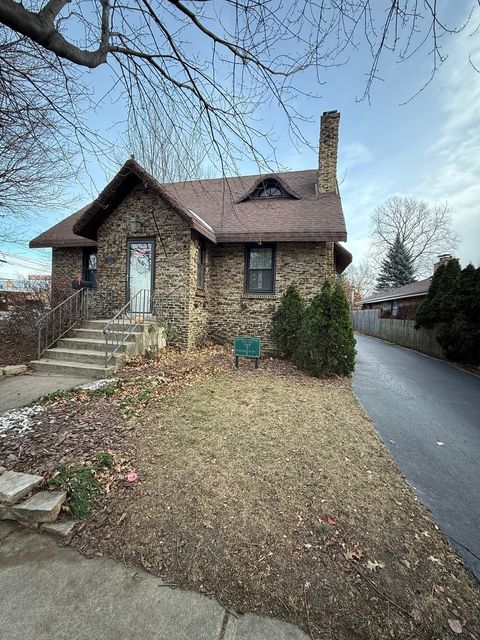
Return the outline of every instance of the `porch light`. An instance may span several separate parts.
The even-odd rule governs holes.
[[[140,221],[136,216],[132,216],[130,220],[130,229],[132,233],[137,233],[141,232],[142,228],[141,222]]]

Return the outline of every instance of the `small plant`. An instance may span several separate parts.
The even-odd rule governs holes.
[[[78,389],[73,387],[63,390],[58,390],[50,393],[36,400],[31,404],[47,404],[54,401],[68,398],[78,393]]]
[[[97,462],[97,467],[101,469],[112,469],[114,466],[114,458],[112,454],[108,452],[100,452],[96,454]]]
[[[64,466],[59,468],[58,472],[49,482],[49,487],[63,489],[67,494],[68,501],[72,514],[79,519],[85,519],[91,514],[93,501],[94,497],[100,493],[101,487],[99,482],[95,474],[96,468],[89,466],[82,467]]]
[[[96,389],[92,389],[88,390],[88,394],[93,397],[109,397],[114,395],[117,390],[117,384],[107,384]]]

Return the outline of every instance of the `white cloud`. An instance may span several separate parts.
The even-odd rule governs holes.
[[[451,207],[454,223],[463,240],[458,252],[463,265],[470,261],[480,265],[480,128],[479,124],[480,106],[480,76],[473,68],[467,59],[474,43],[466,30],[459,35],[450,52],[446,68],[442,69],[449,76],[435,86],[435,97],[439,102],[444,117],[435,142],[426,150],[431,159],[429,170],[414,191],[416,195],[435,201],[447,201]]]

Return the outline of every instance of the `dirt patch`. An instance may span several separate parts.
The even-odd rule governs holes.
[[[169,352],[149,364],[139,362],[126,369],[120,391],[107,401],[125,422],[123,449],[135,445],[129,456],[141,480],[134,485],[119,484],[104,502],[103,509],[72,542],[86,554],[105,554],[138,564],[175,584],[213,595],[226,607],[276,616],[302,626],[314,638],[350,639],[355,638],[453,638],[460,625],[466,637],[480,637],[479,590],[426,512],[409,489],[345,381],[320,381],[309,378],[284,362],[264,359],[258,372],[245,360],[237,373],[224,353],[214,349],[187,355]]]

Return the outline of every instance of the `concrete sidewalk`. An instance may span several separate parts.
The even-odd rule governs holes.
[[[58,390],[62,390],[83,384],[93,382],[92,379],[37,373],[14,376],[0,376],[0,414],[12,409],[22,407],[41,397]]]
[[[105,640],[307,640],[307,636],[294,625],[254,615],[235,615],[226,611],[217,601],[195,593],[165,586],[162,581],[140,569],[126,567],[112,560],[103,558],[87,559],[73,549],[60,547],[53,538],[24,529],[13,523],[0,521],[0,623],[1,635],[9,640],[89,640],[101,638]]]

